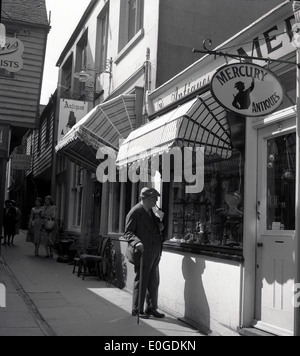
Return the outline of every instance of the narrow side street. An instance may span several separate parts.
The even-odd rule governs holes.
[[[146,351],[141,339],[167,339],[165,348],[162,341],[148,351],[177,351],[191,340],[202,349],[198,336],[300,336],[300,308],[297,300],[300,280],[300,1],[288,0],[150,0],[0,0],[0,208],[0,336],[25,335],[48,336],[102,336],[103,351]],[[77,276],[76,268],[99,275]]]
[[[202,335],[168,314],[163,322],[152,319],[146,321],[142,319],[140,327],[136,325],[136,320],[130,315],[131,309],[131,295],[116,288],[108,288],[105,282],[99,280],[95,277],[87,277],[85,281],[72,274],[73,266],[57,263],[55,258],[51,260],[47,260],[42,257],[37,258],[33,256],[34,249],[32,244],[25,243],[25,233],[21,232],[15,241],[15,246],[3,248],[0,269],[0,282],[6,286],[7,292],[7,308],[0,309],[0,336],[146,336],[193,337]],[[45,252],[41,250],[41,256]]]

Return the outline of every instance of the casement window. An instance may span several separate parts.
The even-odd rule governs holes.
[[[144,9],[143,4],[143,0],[128,0],[128,41],[130,41],[142,27],[143,25],[143,11]]]
[[[143,28],[144,24],[144,0],[125,0],[121,2],[121,12],[120,16],[121,20],[120,23],[119,46],[119,51],[121,51],[139,32]]]
[[[102,72],[106,70],[107,58],[108,41],[109,27],[109,10],[108,12],[109,7],[107,5],[100,14],[98,18],[98,44],[97,48],[98,52],[97,54],[99,66],[99,72]]]
[[[62,71],[62,79],[61,83],[62,91],[62,97],[67,98],[68,98],[72,90],[72,80],[73,76],[72,72],[73,62],[73,53],[67,60],[63,66]]]
[[[88,31],[86,31],[80,40],[77,45],[76,54],[76,68],[75,72],[79,72],[86,68],[87,62],[87,55],[88,35]],[[75,91],[79,93],[80,95],[81,96],[85,96],[85,83],[79,82],[79,80],[78,79],[75,83]]]

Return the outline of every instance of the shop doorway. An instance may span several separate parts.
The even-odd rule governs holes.
[[[296,175],[296,144],[295,121],[291,120],[283,124],[270,126],[258,131],[258,170],[257,231],[257,265],[256,318],[255,327],[272,333],[276,335],[294,335],[294,310],[293,306],[294,286],[296,268],[295,253],[296,248],[295,239],[295,217]]]

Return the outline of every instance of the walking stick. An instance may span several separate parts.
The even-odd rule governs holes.
[[[140,274],[139,289],[138,306],[138,310],[137,325],[140,325],[140,312],[142,300],[142,294],[143,276],[143,253],[142,251],[140,262]]]

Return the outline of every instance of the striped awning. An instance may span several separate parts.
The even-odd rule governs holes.
[[[97,167],[97,163],[96,154],[99,148],[107,146],[117,151],[119,150],[120,142],[124,141],[135,128],[136,116],[135,109],[136,95],[122,95],[103,103],[97,106],[72,128],[63,138],[56,147],[56,152],[67,157],[76,163],[88,169],[93,170]]]
[[[172,147],[203,147],[206,156],[218,156],[223,159],[231,158],[232,150],[231,133],[226,110],[218,104],[209,92],[204,95],[199,96],[191,101],[180,106],[174,110],[156,119],[134,131],[128,137],[121,146],[119,152],[117,160],[117,165],[121,167],[137,161],[148,159],[152,156],[159,155],[169,151]]]

